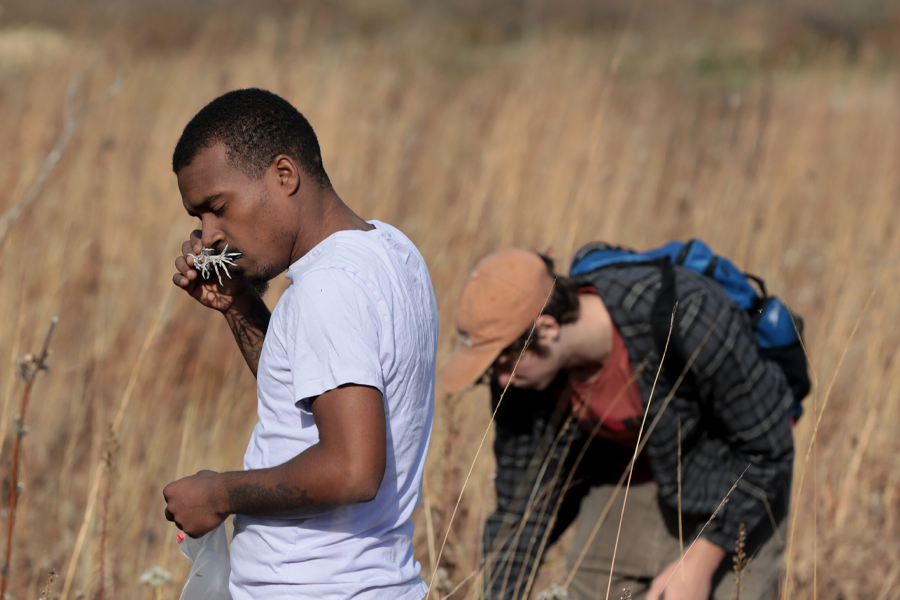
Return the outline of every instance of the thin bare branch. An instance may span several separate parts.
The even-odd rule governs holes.
[[[75,107],[75,99],[83,76],[79,74],[73,77],[67,87],[64,98],[64,123],[63,128],[52,149],[45,158],[37,177],[21,199],[8,210],[6,214],[0,220],[0,251],[4,246],[7,238],[13,224],[40,195],[75,133],[86,115],[92,109],[98,104],[85,104]],[[113,83],[109,87],[101,100],[105,101],[118,93],[122,86],[123,80],[121,76],[117,76]]]

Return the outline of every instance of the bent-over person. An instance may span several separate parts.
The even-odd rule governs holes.
[[[497,506],[485,523],[483,554],[486,598],[527,598],[544,553],[570,524],[578,522],[566,559],[571,579],[567,589],[577,599],[618,598],[627,587],[635,598],[728,600],[734,591],[732,554],[743,529],[747,531],[743,549],[751,559],[741,578],[741,600],[771,598],[780,575],[784,539],[782,529],[788,505],[794,452],[790,413],[795,400],[780,366],[761,357],[748,316],[713,279],[681,267],[639,263],[608,266],[571,278],[555,275],[550,260],[530,251],[509,250],[485,258],[471,272],[455,310],[460,343],[438,380],[446,391],[458,391],[488,375],[493,410],[509,385],[496,414]],[[652,327],[666,273],[672,278],[677,301],[669,349],[685,358],[684,369],[660,368],[663,348]],[[645,444],[635,463],[613,570],[612,563],[624,493],[623,482],[633,457],[646,411]],[[665,324],[670,323],[671,305],[666,307]]]

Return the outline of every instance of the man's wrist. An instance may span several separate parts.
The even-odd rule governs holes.
[[[234,297],[230,307],[221,312],[228,318],[238,318],[253,314],[258,310],[258,304],[265,306],[261,297],[253,292],[248,291]]]
[[[232,497],[231,490],[238,481],[239,477],[245,472],[237,471],[218,473],[215,489],[214,507],[215,511],[220,514],[226,516],[235,513],[232,503]]]
[[[727,551],[713,542],[700,536],[696,541],[690,552],[686,554],[684,560],[692,566],[698,573],[702,573],[711,577],[719,566],[721,562],[726,555]]]

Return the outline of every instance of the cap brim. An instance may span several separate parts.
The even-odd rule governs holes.
[[[438,375],[438,384],[445,391],[449,393],[456,393],[475,383],[493,363],[502,351],[504,346],[501,342],[493,344],[487,344],[474,348],[461,344],[457,345],[449,361]]]

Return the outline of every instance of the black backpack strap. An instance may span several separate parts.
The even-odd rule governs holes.
[[[744,276],[749,279],[756,283],[761,293],[761,298],[765,299],[769,297],[767,291],[766,286],[764,280],[757,276],[749,273],[743,272]]]
[[[653,335],[657,350],[661,357],[666,352],[664,367],[674,383],[680,375],[686,364],[686,359],[680,345],[680,337],[673,326],[672,317],[678,298],[675,282],[675,267],[670,261],[660,261],[661,275],[661,287],[653,306],[651,314],[651,324]],[[671,326],[672,328],[671,337],[669,336]]]

